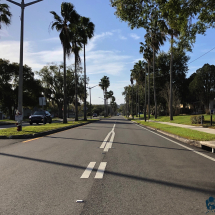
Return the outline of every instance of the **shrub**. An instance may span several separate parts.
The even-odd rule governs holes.
[[[210,110],[209,109],[205,109],[206,114],[209,115],[210,115]]]
[[[204,120],[204,116],[191,116],[190,119],[192,124],[201,124],[201,117],[203,117],[203,122]]]

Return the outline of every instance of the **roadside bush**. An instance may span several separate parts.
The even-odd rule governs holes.
[[[206,114],[209,115],[210,115],[210,110],[209,109],[205,109]]]
[[[190,119],[192,124],[201,124],[201,116],[191,116]],[[204,120],[204,116],[202,116],[203,118],[203,122]]]

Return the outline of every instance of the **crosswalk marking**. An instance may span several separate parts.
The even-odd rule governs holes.
[[[106,168],[107,162],[101,162],[98,169],[96,174],[95,177],[95,178],[100,179],[104,178],[103,177],[105,168]]]
[[[95,178],[96,179],[102,179],[104,174],[105,168],[106,168],[107,162],[101,162],[96,173]],[[96,163],[97,162],[90,162],[88,166],[80,178],[89,178],[90,175]]]
[[[96,162],[90,162],[88,166],[82,175],[81,178],[89,178],[90,175],[92,170],[93,170],[94,166],[95,166]]]

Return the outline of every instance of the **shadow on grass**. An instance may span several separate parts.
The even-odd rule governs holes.
[[[118,177],[125,178],[142,182],[159,185],[170,187],[178,189],[182,189],[193,192],[203,193],[209,195],[214,195],[215,191],[215,190],[213,187],[205,188],[205,183],[202,183],[201,187],[198,186],[198,187],[176,183],[149,178],[132,175],[123,173],[120,173],[112,171],[106,171],[105,169],[105,174],[106,174]],[[75,165],[73,164],[63,163],[46,160],[39,159],[21,156],[3,153],[0,153],[0,156],[13,157],[11,158],[21,159],[25,160],[38,162],[52,165],[61,166],[69,168],[85,170],[86,168],[86,166]],[[91,171],[96,172],[97,172],[96,168]]]

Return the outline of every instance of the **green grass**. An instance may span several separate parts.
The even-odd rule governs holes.
[[[208,141],[215,140],[215,135],[206,133],[205,132],[201,132],[189,129],[172,126],[158,123],[154,122],[148,122],[137,120],[133,120],[135,121],[142,124],[150,127],[155,128],[159,130],[167,132],[171,134],[178,135],[178,136],[186,138],[191,140],[202,141]]]
[[[49,131],[55,129],[69,126],[74,125],[80,124],[85,122],[87,121],[68,121],[68,123],[66,124],[61,123],[63,122],[47,124],[43,125],[44,124],[40,125],[30,126],[22,127],[22,131],[20,131],[18,132],[16,127],[12,128],[2,129],[0,131],[0,136],[4,136],[19,135],[35,134],[41,132]],[[96,120],[95,118],[94,120]]]
[[[173,120],[171,121],[170,122],[169,116],[158,116],[156,120],[153,115],[150,116],[150,120],[157,121],[166,122],[182,124],[188,125],[199,126],[202,124],[192,124],[190,118],[192,116],[201,116],[201,114],[199,115],[185,115],[173,116]],[[204,118],[203,126],[209,127],[211,128],[215,128],[215,116],[214,114],[212,118],[213,124],[213,126],[210,126],[210,115],[204,114],[203,114]],[[140,119],[144,119],[144,115],[142,113],[140,116]],[[139,119],[139,117],[135,117],[135,119]]]
[[[0,124],[10,123],[13,124],[17,122],[15,120],[5,119],[4,120],[0,120]]]

